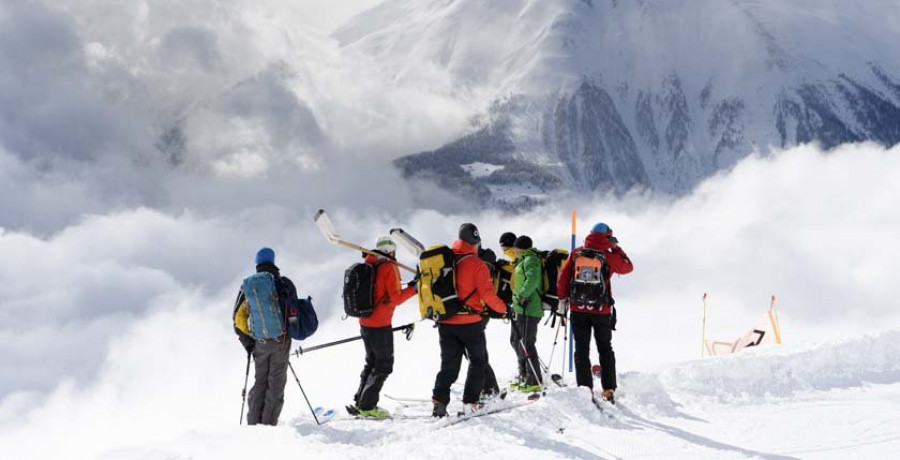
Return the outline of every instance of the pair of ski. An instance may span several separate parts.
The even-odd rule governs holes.
[[[337,233],[330,219],[325,210],[321,209],[315,215],[314,220],[317,226],[328,241],[333,244],[342,246],[371,255],[377,256],[381,255],[358,244],[352,243],[342,239]],[[410,252],[418,257],[426,248],[423,244],[400,228],[395,228],[390,231],[390,235],[395,242],[406,249]],[[397,262],[399,267],[412,273],[417,273],[416,269],[401,263]]]
[[[432,416],[423,414],[419,415],[391,414],[390,416],[381,418],[375,417],[362,416],[356,406],[348,405],[344,408],[350,416],[357,420],[385,421],[390,420],[407,420],[428,419]]]
[[[436,428],[442,428],[472,419],[484,416],[508,411],[529,405],[541,399],[540,393],[533,393],[523,400],[512,401],[504,399],[495,399],[486,403],[481,407],[473,412],[467,413],[459,412],[455,415],[450,415],[438,419],[435,423]],[[385,395],[385,398],[389,399],[402,403],[431,403],[431,400],[427,399],[402,398]]]

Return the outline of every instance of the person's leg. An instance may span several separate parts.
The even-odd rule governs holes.
[[[598,315],[593,323],[593,328],[600,361],[601,371],[601,383],[603,390],[617,389],[616,374],[616,363],[615,354],[611,343],[612,335],[610,316],[606,315],[602,316]]]
[[[268,385],[266,393],[261,423],[269,425],[277,425],[278,419],[284,404],[284,393],[287,377],[288,366],[290,353],[290,339],[286,337],[283,342],[268,342],[265,344],[271,346],[270,364],[269,368]]]
[[[440,370],[436,376],[433,392],[433,399],[441,402],[446,405],[450,403],[450,387],[457,380],[461,364],[464,348],[463,344],[459,340],[456,335],[455,330],[458,326],[440,324],[438,327],[439,337],[439,342],[441,350],[441,366]]]
[[[589,352],[592,327],[590,314],[571,312],[570,317],[570,321],[574,343],[574,361],[577,385],[593,388],[593,384]]]
[[[517,378],[520,383],[524,383],[527,375],[526,368],[526,364],[519,341],[520,334],[519,327],[520,321],[512,320],[510,322],[510,343],[516,355],[518,370]]]
[[[390,327],[371,329],[373,339],[374,365],[371,373],[368,377],[360,397],[358,405],[361,410],[372,410],[377,406],[380,392],[388,376],[392,373],[394,358],[394,353],[393,332]]]
[[[529,317],[525,317],[525,323],[523,329],[524,334],[523,336],[525,348],[527,352],[530,363],[527,363],[527,373],[528,377],[526,384],[530,386],[542,384],[542,369],[536,345],[536,339],[538,327],[540,322],[540,318]]]
[[[365,359],[365,363],[360,375],[360,382],[357,390],[354,396],[354,401],[358,407],[359,406],[360,396],[375,365],[375,355],[372,344],[372,338],[369,332],[370,328],[363,326],[360,327],[360,332],[364,346]]]
[[[482,389],[482,394],[489,395],[499,394],[500,391],[498,381],[490,363],[489,355],[485,367],[484,385]],[[490,318],[486,317],[482,319],[482,327],[485,332],[486,337],[486,328]]]
[[[265,396],[268,385],[269,365],[270,365],[268,349],[264,347],[264,343],[256,341],[253,352],[254,366],[254,383],[248,395],[248,406],[247,421],[248,425],[255,425],[261,423],[264,405],[265,405]]]
[[[463,397],[463,403],[468,404],[477,403],[482,389],[484,385],[485,367],[488,359],[484,330],[479,323],[476,323],[459,326],[459,336],[465,347],[469,362]]]

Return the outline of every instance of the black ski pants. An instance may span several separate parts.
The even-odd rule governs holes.
[[[518,361],[519,380],[530,386],[542,383],[541,372],[541,365],[536,347],[536,339],[540,318],[531,317],[523,315],[518,315],[517,318],[511,321],[510,343],[516,353]]]
[[[432,398],[448,405],[450,401],[450,387],[457,380],[464,352],[468,357],[469,363],[462,402],[469,404],[478,402],[484,383],[487,354],[484,326],[481,322],[459,325],[439,324],[438,328],[441,351],[441,368],[436,377]]]
[[[499,383],[498,382],[495,374],[489,361],[489,355],[485,366],[485,373],[484,384],[481,392],[486,395],[495,395],[500,393]],[[482,324],[485,331],[489,320],[488,316],[482,319]]]
[[[601,369],[601,383],[603,389],[616,389],[617,385],[616,378],[616,365],[615,354],[611,344],[612,334],[610,315],[599,315],[575,312],[570,313],[571,324],[574,341],[574,361],[577,385],[593,388],[593,378],[591,370],[590,347],[591,333],[593,332],[599,354],[599,358]]]
[[[360,383],[354,399],[361,410],[370,410],[375,408],[379,400],[379,394],[388,376],[392,373],[394,360],[394,351],[393,332],[390,326],[375,328],[361,326],[361,334],[365,349],[365,364],[360,376]]]
[[[278,341],[274,340],[256,340],[252,353],[254,361],[254,384],[248,395],[248,410],[247,419],[248,425],[276,425],[284,404],[284,396],[290,352],[290,339],[285,337]]]

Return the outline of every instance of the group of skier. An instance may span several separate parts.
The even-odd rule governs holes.
[[[346,314],[359,318],[361,338],[365,348],[365,362],[349,413],[362,417],[387,418],[392,414],[378,406],[380,391],[393,370],[394,352],[392,319],[395,308],[418,295],[421,314],[436,321],[442,360],[432,391],[433,417],[447,417],[452,384],[457,380],[464,356],[469,362],[462,398],[462,416],[479,412],[484,401],[501,394],[501,388],[489,361],[485,331],[490,319],[502,319],[510,322],[510,342],[518,363],[518,374],[508,388],[531,394],[544,388],[544,370],[536,347],[538,327],[546,312],[559,317],[561,327],[570,321],[574,344],[574,363],[577,385],[590,388],[594,399],[590,346],[591,336],[596,341],[600,362],[601,398],[613,403],[616,386],[615,356],[611,343],[616,317],[610,283],[612,275],[631,273],[633,265],[606,223],[595,224],[582,246],[571,251],[537,251],[530,236],[504,232],[499,240],[502,256],[498,259],[493,251],[483,247],[480,232],[474,224],[463,223],[452,245],[423,249],[415,278],[407,283],[401,281],[395,238],[379,236],[373,250],[365,250],[364,261],[351,267],[345,275],[344,300]],[[274,287],[260,290],[272,301],[260,298],[251,278],[245,280],[234,309],[235,330],[248,353],[255,359],[255,382],[249,397],[248,424],[276,424],[283,402],[290,339],[303,336],[290,323],[305,320],[303,313],[313,310],[309,302],[297,304],[294,284],[278,273],[271,248],[262,248],[256,256],[257,272],[273,274]],[[267,310],[280,317],[284,326],[280,335],[257,333],[264,324]]]

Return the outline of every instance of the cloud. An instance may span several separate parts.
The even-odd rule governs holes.
[[[278,2],[240,1],[226,7],[208,0],[116,3],[81,1],[53,4],[15,0],[0,6],[0,160],[11,168],[0,173],[12,180],[7,187],[35,191],[21,194],[13,206],[17,212],[0,214],[0,226],[50,234],[78,220],[81,211],[105,213],[144,205],[173,212],[204,205],[239,213],[259,197],[294,207],[311,204],[314,194],[354,199],[360,208],[376,205],[401,209],[409,203],[409,192],[389,163],[396,156],[432,147],[460,133],[476,109],[432,88],[427,79],[413,85],[399,85],[370,58],[345,54],[332,39],[308,26],[307,9]],[[337,17],[367,6],[364,1],[331,9]],[[242,190],[239,196],[210,200],[202,193],[221,193],[221,189]],[[371,183],[365,194],[347,194],[345,184]],[[58,201],[47,199],[46,190],[71,191],[58,194]],[[57,213],[32,211],[49,207],[62,209]]]

